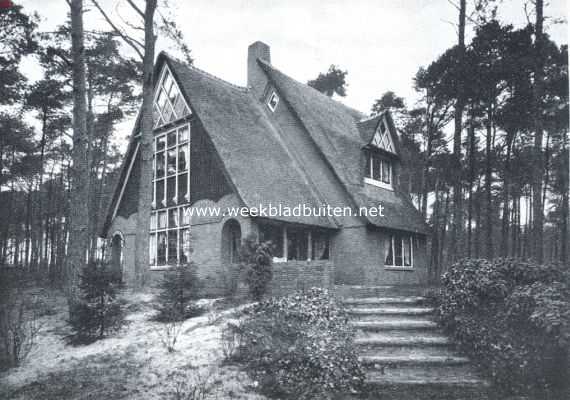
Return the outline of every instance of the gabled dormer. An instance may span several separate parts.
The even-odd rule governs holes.
[[[396,173],[399,169],[395,167],[399,161],[399,157],[396,132],[390,116],[387,112],[377,116],[359,122],[358,126],[362,137],[366,143],[363,149],[365,164],[363,175],[364,184],[372,185],[390,190],[394,190],[394,186],[397,179]]]

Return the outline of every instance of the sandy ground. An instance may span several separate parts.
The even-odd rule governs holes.
[[[202,300],[209,308],[207,314],[182,322],[174,352],[168,352],[162,341],[164,337],[164,324],[150,320],[153,314],[151,293],[126,294],[129,305],[128,324],[119,333],[88,345],[78,346],[67,345],[65,338],[69,333],[65,320],[66,316],[64,303],[61,298],[56,305],[57,313],[41,318],[42,328],[34,348],[22,365],[0,375],[0,399],[109,399],[265,399],[254,392],[254,382],[250,381],[245,373],[235,366],[225,364],[220,339],[222,327],[235,316],[236,308],[218,312],[211,307],[211,300]],[[196,391],[205,396],[190,397]]]

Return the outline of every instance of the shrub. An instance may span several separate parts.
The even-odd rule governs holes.
[[[158,285],[159,292],[155,301],[154,306],[157,311],[155,318],[158,321],[165,322],[180,321],[202,314],[204,310],[194,304],[194,300],[199,299],[199,290],[201,285],[196,266],[191,261],[191,263],[174,267],[165,272]]]
[[[266,294],[272,278],[272,254],[270,242],[258,243],[257,239],[254,235],[250,235],[244,239],[240,251],[240,255],[242,262],[242,266],[246,271],[246,282],[248,286],[250,295],[255,301],[259,301]]]
[[[438,314],[445,329],[452,334],[468,353],[482,365],[501,386],[512,391],[518,391],[538,387],[554,387],[563,385],[570,376],[568,372],[568,350],[570,343],[570,287],[567,273],[557,266],[542,266],[510,259],[500,259],[492,261],[467,259],[456,263],[442,278],[443,285],[438,302]]]
[[[0,370],[6,369],[20,365],[26,358],[34,346],[41,327],[38,321],[38,315],[34,309],[33,304],[26,294],[24,284],[18,271],[0,268]]]
[[[329,398],[336,393],[358,391],[363,383],[364,375],[353,348],[353,332],[344,309],[338,305],[326,290],[313,288],[306,292],[301,292],[282,298],[272,298],[262,302],[245,311],[246,315],[239,325],[231,325],[238,337],[226,333],[226,339],[233,341],[227,346],[228,353],[232,353],[233,360],[244,364],[249,375],[256,381],[264,394],[275,397],[296,399]]]
[[[115,272],[105,264],[90,263],[88,266],[84,267],[80,275],[79,292],[78,300],[70,304],[70,316],[69,323],[73,331],[72,342],[77,343],[88,343],[99,339],[120,329],[124,322],[124,306],[118,297],[119,292],[122,286]]]

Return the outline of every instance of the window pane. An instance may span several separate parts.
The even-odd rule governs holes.
[[[188,166],[188,154],[189,154],[187,145],[184,145],[179,147],[178,152],[178,172],[182,172],[186,170]]]
[[[176,176],[172,176],[167,179],[167,206],[173,206],[177,204],[176,201]]]
[[[381,161],[378,157],[374,156],[373,156],[372,160],[373,166],[373,179],[378,180],[380,180],[381,174]]]
[[[412,264],[412,256],[411,241],[412,241],[411,237],[405,237],[403,238],[404,258],[404,266],[411,266]]]
[[[178,216],[179,218],[179,212],[177,208],[173,208],[168,211],[168,217],[169,221],[168,222],[168,226],[171,228],[180,226],[178,220],[179,222]]]
[[[391,183],[391,165],[390,161],[382,160],[382,182],[387,183],[387,184]]]
[[[160,211],[158,214],[158,229],[163,229],[167,227],[167,215],[166,211]]]
[[[157,261],[156,265],[166,265],[166,253],[167,241],[166,236],[167,238],[166,232],[159,232],[157,238]]]
[[[402,247],[402,245],[403,241],[401,236],[396,234],[394,242],[395,261],[394,265],[399,266],[403,266]]]
[[[178,204],[188,203],[189,201],[188,188],[188,174],[186,173],[178,176]]]
[[[166,135],[165,137],[164,135],[156,139],[156,150],[159,151],[164,150],[164,149],[166,145]]]
[[[392,248],[392,244],[394,240],[394,236],[390,236],[384,241],[385,245],[385,255],[386,253],[385,261],[385,265],[394,265],[394,260]]]
[[[308,234],[305,230],[301,230],[287,229],[288,253],[288,260],[307,260],[308,256]]]
[[[371,155],[369,154],[367,154],[366,159],[365,176],[370,178],[372,177],[370,167],[371,169]]]
[[[175,112],[178,118],[182,118],[183,117],[189,113],[184,103],[183,96],[179,95],[174,102],[174,106]]]
[[[281,258],[284,256],[283,245],[283,227],[274,225],[260,225],[260,241],[263,242],[270,241],[272,245],[273,257],[277,258]]]
[[[168,233],[168,264],[170,265],[174,265],[178,263],[178,237],[177,235],[178,231],[176,230],[169,230]]]
[[[190,258],[190,229],[182,229],[179,233],[179,251],[180,257],[179,259],[181,264],[186,264]]]
[[[157,98],[156,104],[158,105],[159,109],[163,110],[164,106],[166,103],[166,96],[163,90],[161,89]]]
[[[186,125],[184,126],[178,130],[178,135],[179,135],[178,139],[179,143],[181,143],[189,140],[189,130],[187,125]]]
[[[164,162],[164,152],[160,152],[156,154],[155,163],[155,178],[160,178],[164,176],[164,167],[165,169]]]
[[[153,120],[155,124],[156,127],[157,125],[157,121],[159,120],[160,116],[158,109],[156,105],[154,105],[153,108]]]
[[[318,232],[312,232],[312,256],[314,260],[329,260],[329,240],[328,235]]]
[[[165,206],[164,197],[164,192],[165,188],[164,187],[165,181],[166,180],[162,179],[156,182],[156,208],[161,208]]]
[[[176,149],[172,149],[167,151],[167,175],[171,175],[176,173]]]
[[[157,228],[157,214],[158,213],[154,212],[151,214],[150,221],[150,229],[152,230],[156,230]]]
[[[176,131],[173,131],[167,134],[167,143],[168,147],[172,147],[176,145],[176,138],[177,134]]]
[[[190,223],[190,214],[191,213],[187,212],[186,213],[187,207],[182,207],[178,210],[180,210],[180,216],[179,221],[181,226],[189,225]]]
[[[157,243],[156,245],[157,236],[156,234],[152,234],[150,235],[149,244],[149,262],[151,266],[156,265],[157,261]]]

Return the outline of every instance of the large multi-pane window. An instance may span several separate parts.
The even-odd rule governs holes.
[[[262,224],[260,227],[260,242],[270,241],[272,245],[272,253],[274,262],[317,260],[329,260],[330,256],[330,234],[321,230],[302,228],[288,227],[280,225],[270,224]]]
[[[184,212],[190,201],[189,183],[190,131],[190,124],[185,124],[179,127],[155,136],[154,143],[154,157],[153,198],[150,225],[150,265],[157,267],[169,265],[183,264],[188,261],[190,248],[189,239],[189,218]]]
[[[413,268],[413,259],[412,236],[396,234],[395,235],[391,235],[387,241],[385,241],[385,261],[384,265],[387,267],[398,267]]]

